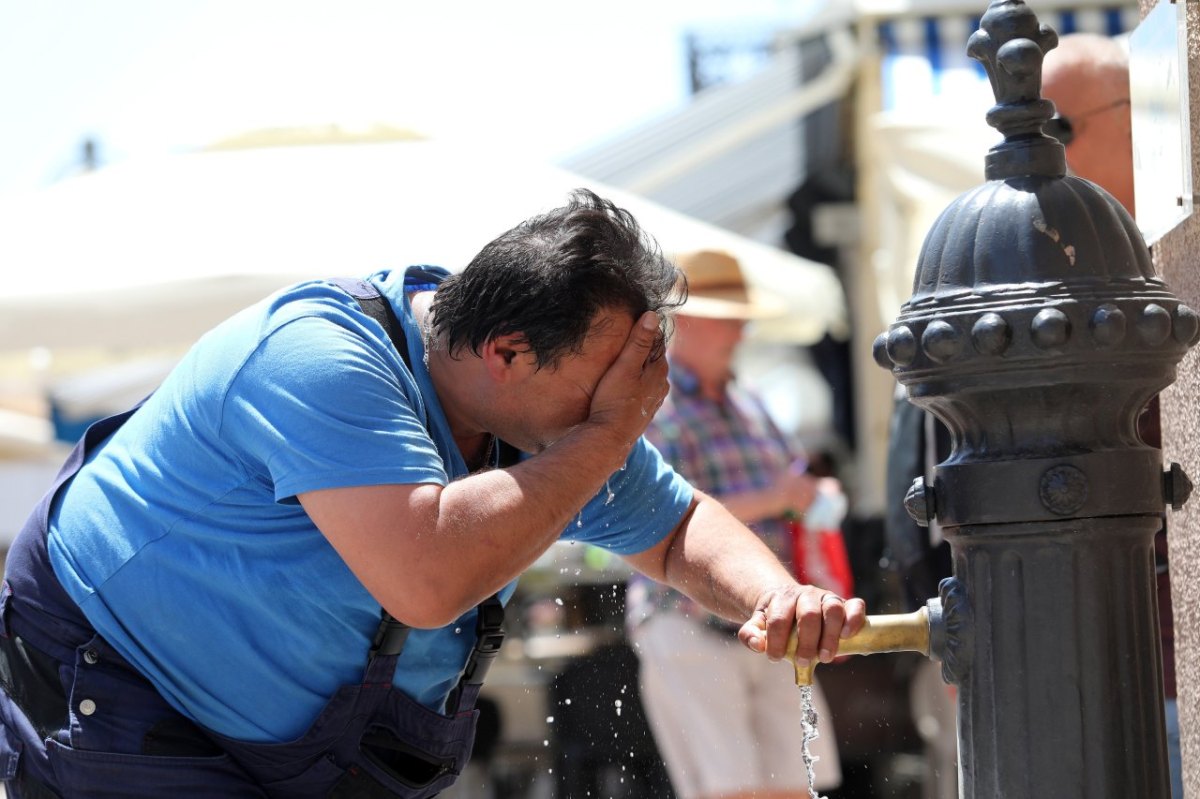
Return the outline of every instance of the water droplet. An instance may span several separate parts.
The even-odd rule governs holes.
[[[565,705],[570,705],[572,702],[571,698],[567,698],[563,701]]]
[[[608,480],[606,480],[605,487],[607,491],[607,496],[604,504],[607,506],[613,502],[615,498],[615,493],[614,493]]]
[[[456,634],[461,634],[463,628],[459,627],[455,627],[454,632]]]
[[[554,723],[555,719],[554,716],[548,716],[546,719],[546,723],[550,724]]]
[[[564,602],[563,602],[562,598],[555,598],[554,603],[558,606],[563,606]]]

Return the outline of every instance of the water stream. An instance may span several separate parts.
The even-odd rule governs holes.
[[[819,757],[813,755],[810,749],[810,743],[820,735],[818,728],[818,716],[813,702],[812,685],[807,686],[800,686],[801,700],[802,740],[801,755],[805,763],[809,788],[810,799],[827,799],[820,795],[814,785],[815,781],[815,764]]]

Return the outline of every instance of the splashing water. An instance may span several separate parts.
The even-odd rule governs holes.
[[[818,716],[813,701],[812,686],[800,686],[801,696],[802,740],[801,755],[805,763],[809,788],[810,799],[828,799],[819,794],[814,786],[815,780],[815,764],[819,757],[812,754],[810,748],[811,742],[819,737],[818,722]]]
[[[607,491],[607,496],[604,504],[607,506],[613,502],[615,498],[615,493],[614,493],[608,480],[606,480],[605,487]]]

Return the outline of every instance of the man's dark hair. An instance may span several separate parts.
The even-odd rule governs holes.
[[[432,308],[434,330],[445,338],[452,357],[466,347],[477,355],[486,342],[500,335],[521,334],[520,343],[532,352],[539,367],[554,367],[562,357],[580,352],[596,314],[603,309],[626,310],[636,319],[650,309],[664,317],[664,343],[669,312],[686,300],[686,288],[674,266],[662,254],[655,240],[642,230],[631,213],[586,189],[575,189],[567,205],[529,219],[487,244],[461,273],[446,278],[437,291]]]

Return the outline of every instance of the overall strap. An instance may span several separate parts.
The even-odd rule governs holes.
[[[503,625],[505,610],[496,593],[477,606],[476,641],[459,684],[457,702],[448,700],[448,707],[467,708],[473,707],[486,673],[498,653],[505,636]],[[408,368],[412,370],[406,335],[389,301],[369,281],[347,278],[336,278],[330,280],[357,300],[363,311],[382,325]],[[381,621],[374,637],[369,654],[368,681],[380,679],[386,675],[374,673],[383,669],[388,662],[379,659],[399,657],[411,628],[381,608]],[[426,281],[417,286],[418,290],[435,288],[443,276],[440,270],[428,270],[411,268],[408,276]],[[502,466],[515,463],[516,449],[500,441]],[[412,287],[407,278],[405,287]]]
[[[363,312],[380,323],[398,351],[406,367],[411,371],[412,365],[404,330],[390,303],[370,281],[352,278],[334,278],[329,281],[351,295],[359,304]]]
[[[472,650],[460,681],[447,700],[447,709],[453,712],[468,711],[474,707],[487,673],[498,654],[505,637],[503,626],[505,610],[496,593],[477,606],[476,643]]]

